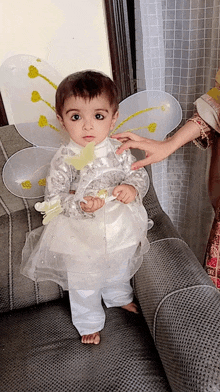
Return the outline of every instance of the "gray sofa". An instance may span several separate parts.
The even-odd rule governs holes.
[[[149,232],[150,250],[144,258],[144,263],[133,279],[135,294],[141,310],[139,315],[132,314],[120,308],[106,309],[107,319],[100,346],[81,345],[79,337],[71,322],[68,294],[53,282],[45,282],[37,284],[19,274],[19,265],[26,232],[41,224],[41,217],[33,208],[34,201],[20,199],[9,193],[1,182],[0,225],[1,255],[0,302],[0,391],[7,392],[108,392],[114,391],[123,392],[138,391],[161,392],[165,391],[186,392],[203,392],[220,391],[220,295],[187,245],[180,237],[169,219],[160,207],[152,185],[144,200],[149,216],[154,220],[154,226]],[[0,161],[1,165],[16,151],[29,146],[19,135],[13,126],[0,127]]]

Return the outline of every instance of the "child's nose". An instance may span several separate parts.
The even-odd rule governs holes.
[[[83,126],[84,130],[91,130],[93,127],[93,123],[92,119],[85,119],[84,122]]]

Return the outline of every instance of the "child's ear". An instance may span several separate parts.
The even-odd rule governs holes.
[[[57,114],[56,116],[59,122],[63,128],[65,128],[63,120],[61,116]]]
[[[111,129],[111,131],[114,130],[115,124],[117,120],[119,115],[119,111],[116,111],[112,118],[111,127],[110,131]]]

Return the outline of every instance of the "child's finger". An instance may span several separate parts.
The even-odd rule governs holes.
[[[128,204],[130,201],[130,196],[131,195],[128,194],[124,195],[123,199],[122,200],[122,201],[124,204]]]
[[[80,204],[81,208],[86,212],[90,211],[92,209],[94,201],[94,198],[90,196],[88,196],[84,197],[84,198],[86,202],[87,203],[81,202]]]
[[[102,208],[105,203],[105,200],[98,197],[96,198],[94,198],[94,202],[93,206],[92,210],[93,208],[93,212],[101,208]]]
[[[94,205],[94,200],[89,200],[91,201],[88,201],[86,205],[88,208],[88,209],[92,209]]]
[[[126,195],[123,201],[124,204],[129,204],[131,202],[131,198],[130,195]]]
[[[126,197],[126,193],[128,193],[124,190],[121,190],[118,195],[117,197],[117,201],[118,199],[119,201],[124,202],[124,201]]]
[[[100,208],[102,205],[103,204],[103,200],[99,198],[95,198],[94,201],[94,206],[92,206],[96,209]]]
[[[114,188],[112,194],[117,197],[120,192],[124,190],[124,185],[122,184],[123,185],[119,185]]]

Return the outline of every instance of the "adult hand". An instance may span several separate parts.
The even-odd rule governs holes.
[[[88,201],[86,202],[88,203],[80,202],[80,205],[83,211],[88,213],[92,213],[103,207],[105,203],[105,200],[98,197],[86,196],[85,195],[84,200]]]
[[[112,138],[116,139],[123,143],[116,151],[117,154],[121,154],[125,150],[132,149],[139,149],[144,151],[146,158],[142,160],[136,162],[132,164],[131,169],[136,170],[150,164],[155,163],[161,161],[169,156],[173,152],[172,145],[169,145],[169,139],[162,141],[157,141],[145,138],[146,137],[141,137],[133,133],[128,132],[124,132],[120,134],[113,135]]]

